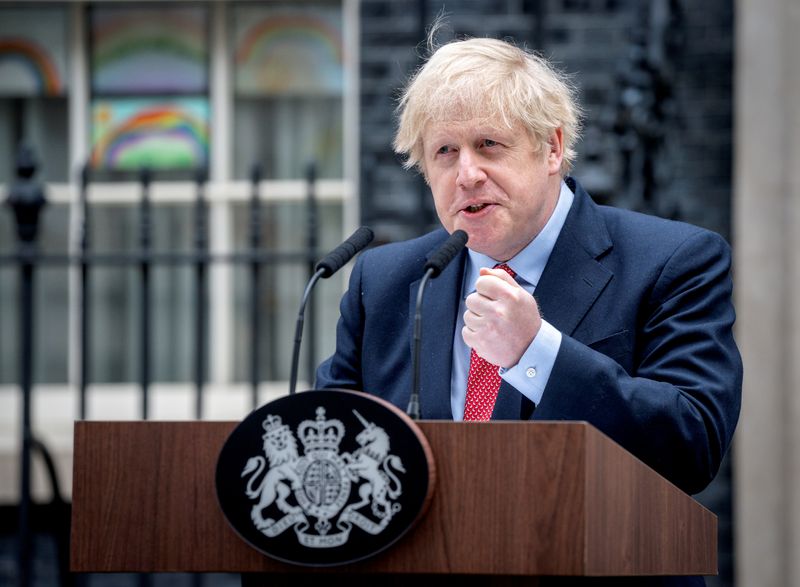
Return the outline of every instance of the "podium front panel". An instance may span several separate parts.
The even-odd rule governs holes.
[[[517,575],[715,574],[716,570],[716,517],[587,424],[506,422],[468,423],[424,421],[420,423],[437,461],[437,488],[426,516],[391,549],[371,559],[349,566],[313,570],[317,573],[379,573]],[[216,501],[214,479],[216,459],[235,422],[76,422],[71,567],[78,572],[173,572],[309,573],[309,569],[275,561],[250,548],[229,528]]]

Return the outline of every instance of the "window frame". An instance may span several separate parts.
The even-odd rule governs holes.
[[[192,0],[196,4],[207,6],[209,16],[208,95],[210,110],[209,180],[205,192],[209,207],[209,247],[212,252],[232,252],[232,207],[249,199],[251,191],[249,182],[232,180],[233,135],[233,69],[229,21],[229,12],[237,4],[219,0]],[[79,171],[91,153],[91,104],[93,96],[90,81],[89,13],[93,5],[109,3],[124,5],[110,0],[88,2],[74,0],[63,3],[68,7],[68,78],[67,97],[69,173],[68,182],[47,182],[46,191],[49,202],[69,205],[69,253],[79,253],[79,233],[83,218],[80,202]],[[341,0],[344,51],[343,136],[343,178],[317,180],[316,193],[321,202],[340,202],[342,206],[342,238],[352,232],[359,223],[360,213],[358,193],[359,114],[358,51],[360,0]],[[223,264],[215,267],[209,278],[209,294],[213,302],[209,307],[210,335],[224,352],[211,354],[208,369],[209,385],[233,385],[233,290],[231,282],[232,268]],[[79,268],[70,268],[67,288],[69,304],[68,365],[67,387],[74,389],[80,363],[80,289]],[[136,205],[142,189],[136,181],[91,183],[88,192],[89,204]],[[151,185],[150,196],[152,203],[192,204],[196,193],[193,181],[159,181],[155,180]],[[263,180],[260,185],[262,200],[266,202],[299,202],[306,197],[305,179],[292,180]],[[5,198],[9,186],[0,184],[0,198]]]

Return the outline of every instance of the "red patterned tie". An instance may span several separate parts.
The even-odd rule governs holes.
[[[491,417],[501,382],[501,378],[499,374],[499,367],[480,357],[475,351],[471,349],[471,355],[464,414],[464,421],[488,421]],[[499,264],[494,267],[503,269],[513,277],[517,275],[507,264]]]

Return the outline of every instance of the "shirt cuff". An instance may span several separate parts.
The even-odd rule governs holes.
[[[539,404],[552,371],[562,340],[562,334],[554,326],[543,320],[539,331],[516,365],[506,369],[500,369],[500,377],[511,385],[535,404]]]

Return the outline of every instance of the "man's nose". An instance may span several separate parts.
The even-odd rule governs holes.
[[[478,186],[486,180],[486,175],[475,153],[468,149],[462,149],[459,153],[459,164],[457,181],[457,185],[464,189],[470,189]]]

